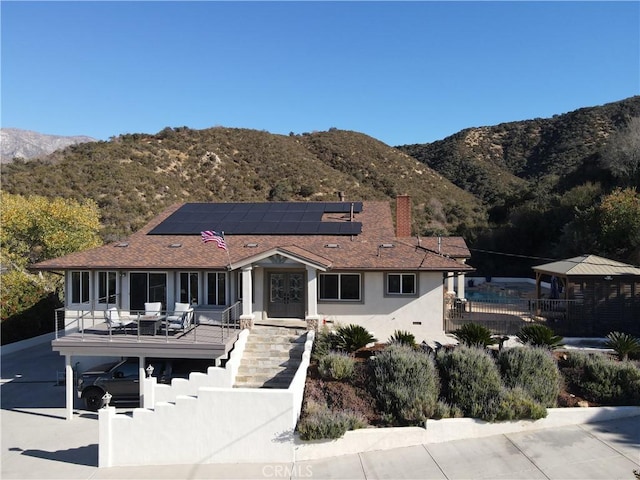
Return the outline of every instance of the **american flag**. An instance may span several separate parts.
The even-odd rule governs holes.
[[[224,238],[223,234],[218,233],[214,231],[203,231],[201,233],[202,241],[205,243],[212,242],[216,242],[218,247],[227,251],[227,247]]]

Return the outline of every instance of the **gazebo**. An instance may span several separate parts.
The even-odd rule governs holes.
[[[578,336],[604,336],[613,331],[620,331],[640,336],[640,268],[627,264],[594,255],[580,256],[533,267],[536,277],[536,295],[541,315],[556,320],[558,329],[565,335]],[[542,280],[547,280],[551,287],[551,292],[547,298],[543,298],[541,291]],[[553,312],[562,312],[554,316]]]

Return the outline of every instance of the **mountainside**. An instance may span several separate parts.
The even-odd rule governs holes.
[[[85,136],[62,136],[42,134],[36,132],[12,128],[2,128],[0,131],[0,163],[5,163],[10,162],[15,158],[30,159],[50,154],[56,150],[72,145],[80,143],[95,141],[93,138]]]
[[[591,167],[598,162],[598,156],[606,145],[611,134],[621,129],[634,117],[640,117],[640,95],[623,100],[596,107],[583,108],[547,119],[537,119],[505,123],[493,126],[466,129],[442,140],[426,144],[403,145],[396,148],[421,161],[450,180],[455,184],[479,197],[489,205],[501,204],[504,200],[532,182],[546,176],[555,176],[556,180],[576,174],[588,175],[591,169],[591,180],[598,181],[603,179]]]
[[[95,199],[102,211],[106,239],[115,239],[133,232],[170,204],[187,201],[232,201],[337,200],[337,191],[345,192],[347,200],[392,199],[397,193],[410,194],[414,200],[414,227],[420,233],[456,233],[459,227],[485,225],[485,213],[480,201],[470,194],[455,186],[420,162],[366,135],[338,130],[310,134],[285,136],[247,129],[216,128],[197,130],[183,128],[166,128],[156,135],[134,134],[122,135],[108,142],[94,142],[72,146],[39,160],[13,162],[3,167],[3,190],[11,193]]]

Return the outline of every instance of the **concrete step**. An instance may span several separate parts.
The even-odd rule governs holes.
[[[246,344],[244,354],[251,353],[261,354],[265,355],[272,354],[276,355],[282,353],[286,354],[289,352],[300,353],[304,351],[304,344]]]

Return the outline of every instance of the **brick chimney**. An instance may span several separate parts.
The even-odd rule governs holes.
[[[411,212],[412,208],[411,203],[411,197],[408,195],[397,195],[396,200],[396,237],[411,237]]]

